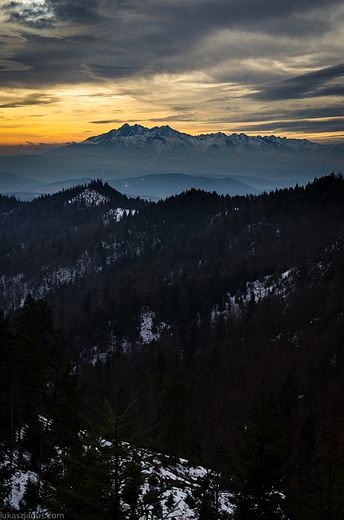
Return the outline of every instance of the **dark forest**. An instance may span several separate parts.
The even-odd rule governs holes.
[[[28,468],[38,474],[38,482],[28,487],[22,511],[36,511],[40,503],[48,511],[65,513],[67,518],[164,518],[159,506],[148,514],[138,508],[142,461],[148,452],[161,453],[167,465],[181,457],[212,470],[219,480],[189,495],[197,519],[223,519],[216,504],[216,488],[233,492],[234,519],[340,519],[344,517],[344,178],[334,173],[306,185],[253,196],[223,196],[194,189],[158,202],[126,197],[100,180],[28,202],[0,195],[0,391],[1,501],[6,499],[10,475],[19,468]],[[153,483],[146,506],[158,505],[162,490]],[[133,461],[130,468],[112,462],[129,459]],[[100,440],[101,436],[113,442],[109,450]]]

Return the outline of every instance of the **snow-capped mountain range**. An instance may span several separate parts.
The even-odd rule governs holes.
[[[101,179],[108,182],[120,180],[124,186],[127,179],[137,178],[154,174],[156,178],[151,181],[159,182],[159,186],[147,191],[148,184],[138,191],[124,191],[135,196],[167,196],[172,193],[180,193],[179,188],[166,190],[161,189],[161,181],[171,182],[171,178],[161,179],[156,176],[181,174],[193,177],[191,187],[198,189],[208,189],[196,181],[196,177],[229,178],[249,185],[247,193],[284,187],[293,187],[296,183],[303,185],[325,175],[342,172],[344,164],[344,144],[336,145],[324,145],[311,142],[305,139],[289,139],[272,135],[251,137],[241,133],[229,135],[221,132],[201,135],[192,135],[180,132],[168,126],[147,128],[138,124],[133,125],[125,124],[119,128],[100,135],[93,136],[79,143],[73,143],[39,155],[30,155],[0,157],[0,193],[12,194],[26,190],[35,195],[43,193],[51,193],[53,188],[45,184],[59,183],[59,189],[77,185],[79,179]],[[243,194],[242,189],[236,193],[232,186],[230,191],[224,191],[230,195]],[[23,178],[31,182],[26,187]],[[216,186],[209,189],[217,191]],[[39,180],[42,186],[36,185]]]
[[[133,125],[125,124],[119,128],[100,135],[90,137],[84,141],[60,148],[45,155],[47,157],[77,159],[79,166],[87,159],[88,177],[92,168],[108,168],[112,172],[106,171],[104,179],[114,180],[126,177],[135,177],[139,175],[175,173],[194,175],[217,175],[234,177],[253,176],[262,179],[271,179],[276,183],[276,187],[293,186],[297,183],[304,184],[314,179],[333,172],[337,173],[343,171],[344,157],[344,145],[324,145],[311,142],[305,139],[291,139],[275,136],[248,136],[242,133],[229,135],[219,132],[210,134],[192,135],[180,132],[168,126],[148,128],[137,124]]]
[[[209,134],[203,134],[195,136],[177,131],[167,125],[160,127],[156,126],[150,129],[140,125],[136,124],[132,126],[125,124],[123,126],[100,135],[88,138],[80,144],[85,146],[90,145],[95,145],[119,147],[123,146],[128,148],[133,147],[145,148],[151,145],[159,153],[166,149],[178,147],[183,147],[189,150],[193,149],[198,151],[203,152],[211,148],[223,151],[229,148],[231,148],[240,153],[245,149],[262,150],[274,149],[311,150],[327,149],[329,147],[311,142],[305,139],[290,139],[273,136],[275,135],[250,137],[243,133],[230,135],[220,132]]]

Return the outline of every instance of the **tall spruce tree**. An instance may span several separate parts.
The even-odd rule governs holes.
[[[40,414],[42,414],[51,355],[52,341],[55,335],[53,330],[52,317],[52,312],[49,306],[41,300],[35,300],[28,294],[16,321],[14,334],[9,332],[9,324],[1,311],[0,322],[0,415],[1,437],[0,441],[2,458],[8,457],[9,463],[2,467],[1,473],[5,480],[5,472],[9,469],[9,475],[24,464],[37,472],[38,478],[38,485],[34,494],[37,505],[39,491],[44,448],[44,436]],[[8,486],[2,486],[4,500],[8,491]],[[25,449],[30,456],[23,460],[22,455]]]
[[[341,427],[341,418],[338,418],[334,408],[330,417],[330,424],[325,428],[317,429],[318,453],[313,452],[311,460],[312,470],[307,486],[296,493],[293,510],[298,520],[342,520],[344,517],[344,496],[343,492],[344,470],[344,454],[340,448],[344,433],[344,431]]]
[[[194,510],[196,520],[229,520],[231,515],[220,506],[220,476],[217,472],[208,471],[203,478],[198,481],[199,485],[194,487],[190,492],[186,500],[187,504]]]
[[[13,358],[14,340],[13,334],[9,331],[9,322],[6,318],[5,320],[3,311],[0,308],[0,443],[2,447],[9,446],[10,441],[13,436],[13,432],[11,432],[11,412],[13,392],[12,385]]]
[[[14,440],[13,429],[11,423],[12,393],[12,376],[13,336],[9,330],[9,321],[5,319],[3,311],[0,308],[0,469],[0,505],[8,495],[10,488],[9,483],[12,473],[12,469],[11,465],[5,464],[7,457],[10,456],[10,461],[12,460],[13,438]]]
[[[247,423],[240,431],[240,436],[237,446],[237,459],[234,466],[235,500],[236,508],[234,514],[234,520],[270,520],[285,519],[286,502],[283,495],[290,472],[290,447],[289,442],[285,435],[285,424],[281,421],[279,412],[269,406],[269,390],[264,373],[261,383],[261,391],[259,401],[248,408],[249,416]]]
[[[197,414],[198,395],[197,388],[197,381],[193,378],[188,379],[182,362],[179,356],[175,355],[172,359],[160,386],[162,397],[160,412],[160,422],[162,430],[162,443],[166,452],[173,457],[185,457],[191,459],[198,459],[201,450],[200,441],[201,434]]]
[[[37,424],[38,414],[42,413],[43,395],[46,385],[51,357],[54,334],[52,319],[52,309],[42,300],[36,300],[29,294],[26,298],[16,323],[13,363],[13,383],[15,399],[15,409],[16,413],[14,419],[20,440],[24,424],[30,426]]]
[[[51,422],[49,434],[52,443],[57,446],[64,456],[70,456],[73,451],[79,451],[81,443],[79,434],[82,428],[85,427],[85,423],[81,416],[83,406],[81,392],[79,386],[79,375],[74,372],[71,362],[67,361],[65,367],[59,376],[55,378],[53,384],[54,386],[52,394],[49,399],[48,404],[49,418]]]
[[[60,462],[60,470],[57,477],[50,487],[50,497],[45,500],[46,505],[51,512],[62,513],[72,520],[94,519],[101,520],[140,520],[144,518],[148,520],[160,519],[164,518],[162,503],[163,497],[166,487],[162,485],[152,476],[147,478],[154,464],[154,455],[147,452],[138,446],[135,436],[125,441],[124,439],[133,410],[130,406],[123,414],[119,415],[108,407],[108,426],[98,432],[91,428],[86,429],[82,435],[83,448],[80,454],[73,453],[69,456],[62,456]],[[171,511],[174,506],[173,499],[169,505]]]

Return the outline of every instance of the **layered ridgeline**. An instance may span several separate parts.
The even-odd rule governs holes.
[[[25,203],[14,198],[0,197],[0,304],[10,322],[2,322],[2,351],[7,353],[1,364],[2,423],[7,425],[1,446],[18,450],[12,459],[24,465],[24,427],[29,423],[31,431],[28,466],[43,464],[38,415],[67,424],[61,417],[63,400],[60,394],[49,404],[66,361],[71,360],[69,376],[79,374],[78,392],[85,407],[79,415],[97,429],[100,422],[95,410],[104,411],[104,395],[113,413],[135,407],[131,429],[123,439],[128,441],[138,429],[143,433],[145,446],[174,459],[180,457],[207,465],[221,475],[221,488],[233,494],[237,518],[324,518],[342,518],[343,446],[343,418],[344,272],[344,181],[341,175],[330,175],[306,185],[253,196],[228,197],[194,189],[155,203],[126,197],[99,180]],[[85,429],[77,422],[69,440],[54,439],[71,450],[76,431]],[[39,319],[23,320],[23,311],[32,308]],[[68,485],[62,482],[62,495],[53,499],[66,502]],[[213,518],[197,511],[194,518]],[[25,342],[39,336],[28,349]],[[51,308],[53,327],[48,324]],[[64,474],[59,465],[57,479]],[[27,377],[38,383],[30,386]]]
[[[134,196],[165,197],[193,188],[233,195],[254,194],[261,191],[307,183],[317,177],[342,170],[344,154],[343,145],[322,145],[303,139],[290,139],[273,136],[261,136],[251,137],[244,134],[227,135],[221,132],[195,136],[179,132],[167,126],[148,128],[138,125],[126,125],[98,136],[91,137],[80,143],[73,143],[43,154],[8,157],[0,157],[0,193],[21,193],[22,198],[44,193],[52,193],[71,186],[70,182],[78,178],[87,183],[94,178],[101,178],[120,191]],[[201,176],[207,177],[207,181],[202,181]],[[170,178],[164,178],[163,174],[169,174]],[[153,174],[158,177],[146,179]]]

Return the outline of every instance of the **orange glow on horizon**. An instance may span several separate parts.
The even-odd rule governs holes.
[[[149,128],[167,125],[180,132],[195,135],[222,132],[226,134],[241,133],[251,136],[274,134],[281,137],[305,139],[315,142],[344,142],[343,132],[332,132],[262,131],[265,125],[278,129],[278,120],[267,121],[263,117],[261,122],[256,118],[254,123],[247,123],[250,106],[242,108],[237,97],[233,97],[233,108],[237,102],[240,111],[235,122],[230,119],[231,112],[226,122],[221,103],[205,105],[208,99],[221,91],[222,85],[217,85],[203,89],[191,82],[187,90],[186,85],[175,81],[173,93],[166,88],[167,78],[162,78],[160,85],[154,82],[146,95],[140,95],[139,89],[124,89],[105,86],[100,91],[99,86],[92,89],[87,85],[43,92],[13,90],[0,93],[0,154],[3,155],[6,147],[42,146],[61,145],[72,142],[81,142],[91,136],[98,135],[120,127],[125,123],[132,124],[136,123]],[[183,112],[182,98],[185,106],[191,106],[192,110],[187,109]],[[253,106],[257,113],[259,107]],[[182,107],[178,109],[178,100]],[[245,122],[240,122],[240,115]]]
[[[44,127],[44,133],[36,132],[29,128],[26,131],[25,127],[18,132],[16,130],[0,128],[0,148],[11,147],[16,147],[37,146],[41,145],[52,146],[61,146],[68,143],[85,141],[88,137],[99,135],[121,127],[126,121],[110,125],[107,124],[87,125],[87,121],[80,124],[62,124],[51,127]],[[183,123],[175,124],[168,123],[171,128],[180,132],[192,135],[210,134],[220,132],[230,135],[234,133],[242,133],[252,137],[259,136],[267,136],[274,135],[278,137],[285,137],[289,139],[306,139],[313,142],[324,143],[344,143],[344,136],[342,132],[332,133],[316,133],[316,134],[289,132],[282,133],[278,132],[247,131],[234,127],[230,131],[227,124],[225,130],[219,126],[215,128],[207,126],[201,130],[199,124],[185,126]],[[138,121],[137,124],[150,128],[157,126],[164,126],[164,123],[158,124],[153,124],[148,120],[146,121]],[[88,129],[80,131],[80,127]],[[130,122],[131,126],[135,122]]]
[[[61,112],[53,114],[52,118],[45,116],[29,116],[30,120],[26,122],[23,113],[21,117],[21,123],[17,125],[13,124],[0,124],[0,147],[35,145],[43,144],[48,145],[61,145],[73,142],[81,142],[89,137],[106,133],[113,129],[117,129],[127,122],[132,126],[136,123],[149,128],[156,126],[163,126],[168,124],[173,129],[186,134],[196,135],[222,132],[228,135],[235,133],[243,133],[249,136],[267,136],[272,135],[296,139],[307,139],[311,141],[320,143],[331,142],[344,142],[344,132],[310,133],[261,131],[257,124],[257,131],[246,131],[240,123],[215,125],[215,124],[186,123],[182,121],[153,123],[150,119],[136,121],[131,117],[118,121],[95,124],[89,122],[90,117],[78,117],[71,120],[66,119],[65,114]]]

